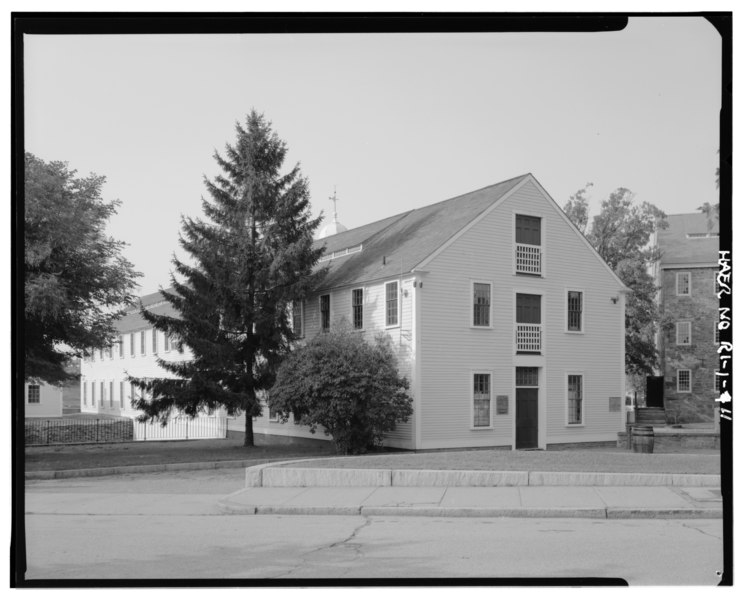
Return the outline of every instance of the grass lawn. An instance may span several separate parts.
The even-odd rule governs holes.
[[[720,474],[720,452],[711,450],[701,450],[695,454],[670,453],[638,454],[622,449],[606,448],[541,451],[474,450],[434,452],[390,452],[350,457],[336,457],[331,443],[317,443],[299,445],[281,444],[269,444],[257,434],[255,447],[247,448],[242,446],[242,438],[207,440],[146,442],[28,447],[25,451],[25,471],[62,470],[122,466],[248,460],[258,463],[282,460],[317,458],[297,465],[301,467],[366,468],[424,469],[439,470],[504,470],[680,473]]]
[[[25,447],[25,471],[65,470],[121,466],[245,460],[268,461],[334,455],[332,444],[318,444],[309,445],[266,444],[257,438],[257,446],[245,448],[242,444],[242,439],[227,439],[176,441],[137,442],[98,444]]]

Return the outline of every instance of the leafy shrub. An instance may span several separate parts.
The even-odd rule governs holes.
[[[338,451],[345,454],[365,453],[370,447],[381,446],[384,433],[394,430],[396,422],[405,422],[412,413],[411,398],[407,392],[409,382],[398,374],[396,357],[386,336],[379,335],[373,343],[367,343],[361,335],[345,330],[341,330],[318,336],[289,355],[278,369],[276,381],[269,394],[268,405],[278,413],[282,422],[287,422],[291,412],[296,423],[309,426],[313,434],[319,425],[332,437]]]

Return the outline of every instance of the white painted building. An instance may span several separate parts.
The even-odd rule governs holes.
[[[386,438],[386,445],[411,449],[483,447],[545,448],[551,445],[614,441],[626,422],[622,404],[624,386],[625,287],[532,175],[527,175],[319,240],[327,249],[322,263],[330,268],[320,291],[297,307],[296,325],[307,339],[344,320],[369,338],[384,330],[398,351],[400,372],[410,379],[415,414]],[[282,425],[267,411],[253,424],[256,433],[323,438],[289,422]]]
[[[625,425],[624,317],[626,288],[533,176],[529,174],[347,231],[336,221],[335,234],[315,241],[327,251],[320,264],[329,268],[319,292],[293,307],[293,325],[307,339],[344,322],[370,339],[381,330],[390,337],[397,352],[400,372],[410,380],[414,414],[386,437],[386,446],[413,449],[460,448],[475,447],[546,448],[552,445],[615,441]],[[99,351],[82,365],[81,410],[135,416],[128,402],[131,392],[124,375],[167,376],[155,363],[155,354],[171,360],[184,358],[134,310],[120,322],[120,342],[108,352]],[[281,424],[267,408],[254,422],[254,433],[329,440],[321,431],[315,434],[291,421]],[[141,299],[154,312],[166,313],[172,309],[158,293]],[[227,420],[229,430],[244,431],[244,417]]]
[[[59,417],[63,415],[63,392],[61,388],[43,383],[30,383],[26,382],[24,386],[25,408],[25,417]]]
[[[174,376],[156,363],[158,358],[168,361],[178,361],[191,358],[188,348],[178,349],[162,331],[157,331],[141,315],[138,307],[131,310],[117,322],[118,339],[111,347],[93,350],[90,358],[81,361],[80,404],[81,412],[134,418],[141,413],[131,406],[132,397],[140,397],[140,391],[126,380],[129,375],[144,378],[157,378]],[[135,423],[135,439],[196,438],[225,437],[225,412],[219,411],[213,414],[205,414],[194,420],[185,417],[173,420],[166,430],[157,423],[148,425]],[[139,298],[143,305],[152,312],[158,314],[174,314],[173,309],[159,292]]]

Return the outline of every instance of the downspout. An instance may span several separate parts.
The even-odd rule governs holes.
[[[414,362],[412,372],[412,384],[414,411],[414,449],[421,449],[421,435],[422,409],[421,386],[421,321],[421,296],[423,283],[421,274],[417,273],[413,280],[412,317],[412,354]]]

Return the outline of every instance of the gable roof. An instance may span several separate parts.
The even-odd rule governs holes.
[[[158,315],[178,316],[178,314],[171,304],[167,302],[159,291],[154,293],[146,295],[140,297],[138,302],[132,307],[116,323],[116,329],[121,334],[132,332],[153,327],[152,325],[143,318],[140,312],[139,302],[150,311]],[[171,287],[165,290],[169,292],[175,292]]]
[[[329,289],[378,279],[391,278],[409,272],[481,214],[531,175],[524,175],[446,200],[315,241],[316,248],[325,246],[327,254],[362,244],[362,251],[321,263],[320,266],[328,266],[328,272],[320,288]]]
[[[688,237],[689,234],[707,234],[707,217],[702,213],[667,215],[668,228],[658,231],[657,238],[657,243],[662,253],[660,261],[662,267],[672,267],[676,265],[691,265],[716,264],[718,259],[719,241],[718,236],[708,237]],[[719,223],[716,217],[713,222],[712,233],[719,233]]]

